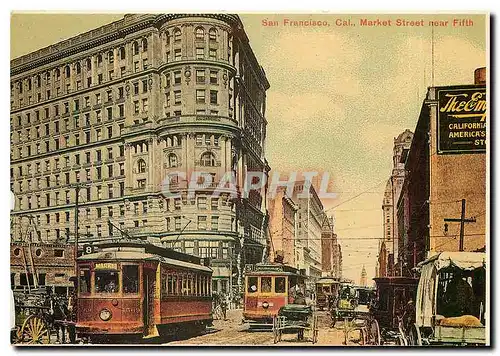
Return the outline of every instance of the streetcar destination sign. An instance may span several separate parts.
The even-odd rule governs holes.
[[[487,106],[486,97],[486,89],[483,87],[462,86],[464,87],[443,88],[438,90],[437,94],[438,98],[437,136],[438,154],[482,153],[486,151],[486,110]]]

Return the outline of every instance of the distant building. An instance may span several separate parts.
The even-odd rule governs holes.
[[[274,198],[268,201],[269,224],[270,248],[270,261],[279,260],[283,263],[291,266],[296,267],[295,256],[296,222],[298,206],[294,202],[287,193],[285,187],[279,187]]]
[[[394,266],[397,261],[398,242],[397,235],[397,220],[395,203],[397,203],[403,184],[405,177],[404,157],[405,158],[412,142],[413,134],[410,130],[406,130],[394,139],[393,156],[393,167],[391,176],[387,182],[382,205],[383,215],[383,238],[379,247],[379,258],[378,263],[379,267],[378,276],[388,276],[394,274]]]
[[[296,255],[295,262],[298,268],[304,270],[312,284],[315,278],[320,278],[322,274],[322,254],[321,237],[324,217],[323,206],[312,184],[306,181],[300,181],[295,183],[292,200],[298,205],[297,226]]]
[[[334,232],[334,222],[333,217],[327,217],[325,214],[324,218],[321,238],[322,250],[322,266],[323,276],[340,277],[339,270],[339,265],[340,261],[338,256],[339,250],[337,236]]]
[[[365,265],[363,265],[361,273],[360,282],[360,286],[366,287],[367,285],[367,271],[366,273]]]
[[[400,244],[398,253],[402,261],[402,271],[404,275],[411,275],[411,268],[430,255],[442,251],[460,251],[460,222],[448,222],[444,219],[460,219],[462,212],[462,199],[465,199],[465,214],[463,251],[484,251],[486,247],[486,179],[487,175],[486,166],[486,87],[485,83],[486,71],[483,67],[475,72],[476,84],[430,87],[422,105],[412,144],[406,160],[405,167],[408,175],[398,202],[398,219]]]

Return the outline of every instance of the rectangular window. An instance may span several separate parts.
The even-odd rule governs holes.
[[[197,84],[205,84],[205,70],[196,70],[196,80]]]
[[[217,216],[212,216],[211,219],[211,230],[216,231],[218,231],[218,225],[219,217]]]
[[[197,89],[196,92],[196,102],[199,103],[205,103],[205,90],[203,89]]]
[[[206,230],[206,223],[207,217],[205,216],[198,216],[198,230]]]
[[[148,99],[146,98],[144,99],[142,99],[142,111],[145,113],[149,112],[148,111]]]
[[[207,198],[205,197],[198,197],[197,202],[198,209],[207,209]]]
[[[134,101],[134,113],[137,114],[139,113],[139,101]]]
[[[216,71],[210,71],[210,84],[216,84],[214,85],[218,84],[218,75],[217,77],[218,72]]]
[[[139,70],[139,63],[140,62],[136,61],[134,63],[134,72],[138,72]]]
[[[218,102],[218,98],[217,100],[218,94],[219,93],[215,90],[210,90],[210,104],[217,104]]]
[[[258,277],[247,277],[247,292],[249,293],[253,293],[257,292],[258,288],[257,289],[258,283]]]
[[[176,71],[175,73],[174,71],[174,84],[181,84],[181,73],[180,71]]]
[[[196,50],[196,59],[204,59],[204,48],[202,47],[197,47]]]
[[[181,217],[175,217],[175,229],[176,231],[180,231],[181,229]]]
[[[139,280],[139,267],[136,265],[125,265],[122,267],[123,271],[123,293],[131,294],[135,294],[139,292],[139,288],[138,284]]]
[[[174,60],[176,61],[180,61],[181,59],[181,49],[175,49],[174,52]]]
[[[142,91],[143,93],[147,93],[148,89],[147,80],[142,80]]]
[[[215,60],[217,56],[217,50],[215,49],[210,49],[209,52],[209,58],[213,60]]]
[[[180,90],[176,90],[175,92],[174,90],[174,104],[176,105],[180,105],[181,103],[181,92]]]

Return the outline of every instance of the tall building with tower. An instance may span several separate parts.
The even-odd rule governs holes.
[[[367,273],[365,267],[365,265],[362,266],[362,267],[360,279],[360,286],[365,287],[367,286]]]
[[[379,245],[378,276],[389,276],[394,274],[394,268],[398,259],[397,254],[398,248],[397,215],[396,206],[403,184],[406,174],[404,164],[407,155],[413,138],[413,134],[410,130],[406,130],[394,138],[393,155],[393,167],[391,175],[386,184],[386,188],[384,194],[382,206],[383,220],[383,238]]]
[[[125,15],[122,19],[15,59],[11,61],[11,189],[15,196],[11,234],[12,241],[62,242],[74,240],[76,231],[83,243],[124,235],[154,240],[168,247],[210,259],[214,274],[214,290],[227,292],[232,286],[241,285],[244,264],[260,262],[266,246],[266,187],[244,194],[243,189],[248,172],[260,172],[266,176],[270,169],[265,157],[266,125],[265,112],[268,81],[251,48],[240,18],[229,14],[141,14]],[[235,178],[233,182],[214,192],[227,176]],[[35,227],[26,232],[28,215]],[[75,210],[78,189],[79,209]],[[75,226],[75,217],[79,218],[77,232]]]
[[[486,146],[487,108],[486,68],[479,68],[474,72],[475,84],[454,85],[429,88],[422,105],[413,140],[405,162],[407,174],[397,205],[398,213],[399,254],[401,261],[401,271],[403,275],[412,275],[412,268],[428,256],[441,251],[485,251],[487,232],[486,218],[488,197],[487,192]]]

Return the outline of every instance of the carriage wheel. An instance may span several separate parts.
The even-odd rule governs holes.
[[[363,327],[359,329],[360,339],[360,345],[363,346],[367,344],[366,340],[367,338],[367,332],[365,328]]]
[[[380,331],[378,323],[376,319],[371,319],[369,322],[368,328],[369,328],[368,332],[369,338],[368,343],[371,345],[381,345],[381,338]]]
[[[422,341],[419,327],[414,324],[411,329],[408,338],[408,344],[411,346],[422,346]]]
[[[43,318],[39,316],[35,315],[30,315],[25,321],[21,329],[21,342],[29,344],[47,344],[50,342],[50,338],[48,326]]]
[[[278,327],[277,322],[278,320],[276,314],[273,318],[273,342],[275,345],[278,341]]]
[[[314,315],[312,329],[312,342],[313,344],[317,343],[318,339],[318,319],[317,315]]]

